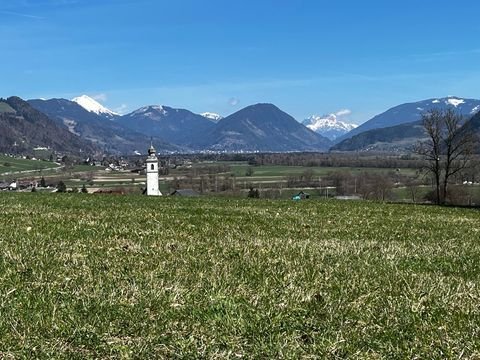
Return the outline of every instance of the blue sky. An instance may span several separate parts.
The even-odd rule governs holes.
[[[478,41],[480,1],[411,0],[393,1],[381,0],[315,0],[168,0],[0,0],[0,41],[2,73],[0,96],[18,95],[24,98],[73,97],[85,93],[98,99],[109,108],[126,112],[148,104],[160,104],[189,109],[196,112],[211,111],[226,115],[256,102],[271,102],[300,120],[310,115],[332,113],[345,109],[346,119],[359,123],[400,103],[450,95],[480,99],[480,45]]]

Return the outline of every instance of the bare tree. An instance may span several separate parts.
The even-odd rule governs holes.
[[[375,174],[372,180],[376,190],[376,195],[378,200],[385,201],[391,194],[392,189],[394,184],[390,177],[386,174]]]
[[[406,188],[408,193],[410,194],[412,202],[416,203],[421,184],[419,180],[415,178],[410,178],[406,180],[405,185]]]
[[[416,149],[417,153],[425,157],[427,163],[425,166],[427,171],[432,174],[435,182],[436,196],[436,201],[438,205],[440,202],[440,187],[441,167],[440,163],[441,149],[441,137],[442,119],[443,113],[439,110],[434,110],[422,115],[422,123],[429,139],[420,143],[419,143]]]
[[[436,204],[444,204],[447,198],[449,181],[455,175],[467,167],[471,156],[474,142],[474,137],[472,133],[468,128],[462,127],[463,119],[461,115],[450,109],[443,111],[435,109],[422,115],[423,126],[429,139],[417,145],[416,153],[424,156],[427,162],[426,168],[433,176],[435,184]]]

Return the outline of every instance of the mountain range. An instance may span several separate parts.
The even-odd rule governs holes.
[[[125,154],[143,151],[151,139],[159,151],[265,151],[326,151],[332,145],[330,140],[309,129],[272,104],[258,104],[250,106],[224,118],[214,113],[197,114],[185,109],[177,109],[166,106],[156,105],[146,106],[125,115],[120,115],[106,108],[93,99],[83,95],[70,100],[62,99],[36,99],[27,101],[31,106],[47,115],[60,127],[74,135],[95,145],[97,149],[109,153]]]
[[[176,109],[166,106],[150,105],[139,109],[133,112],[116,119],[116,122],[125,128],[147,135],[157,137],[174,144],[191,149],[198,149],[198,143],[202,134],[206,134],[213,130],[215,123],[201,115],[189,111],[184,109]]]
[[[424,140],[427,136],[420,120],[414,122],[388,127],[369,130],[360,133],[342,141],[332,146],[330,150],[335,151],[359,151],[392,152],[401,152],[412,149],[415,144],[420,140]]]
[[[212,113],[196,114],[188,110],[158,105],[146,106],[125,115],[115,113],[88,96],[84,95],[71,99],[30,100],[26,102],[16,96],[0,101],[0,148],[5,152],[15,144],[17,150],[27,151],[35,147],[49,147],[61,151],[81,153],[90,152],[109,154],[127,154],[143,152],[151,140],[160,152],[196,152],[200,151],[259,152],[324,151],[406,151],[425,136],[420,120],[423,113],[433,109],[452,109],[465,116],[466,122],[480,110],[480,100],[451,97],[427,100],[399,105],[380,114],[359,126],[340,120],[339,116],[345,115],[345,112],[323,116],[312,116],[300,123],[273,104],[257,104],[249,106],[225,117]],[[471,126],[479,131],[480,126]]]
[[[450,96],[445,98],[437,98],[399,105],[392,108],[374,117],[368,121],[339,138],[337,143],[330,149],[334,151],[408,151],[420,140],[426,137],[421,122],[422,115],[434,109],[443,111],[449,109],[453,110],[464,117],[466,122],[480,110],[480,100],[472,99],[466,99]]]
[[[72,134],[95,145],[100,150],[106,153],[128,154],[145,148],[145,144],[149,144],[151,140],[154,140],[158,147],[164,150],[175,151],[182,149],[152,135],[147,135],[127,128],[117,121],[120,116],[102,107],[92,99],[85,100],[85,96],[80,98],[74,98],[72,101],[64,99],[36,100],[29,100],[28,102],[31,106],[47,115],[51,119],[59,126],[67,130]]]

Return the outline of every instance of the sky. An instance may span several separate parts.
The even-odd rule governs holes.
[[[480,45],[478,39],[480,32],[480,1],[474,0],[362,0],[55,0],[0,0],[0,64],[3,70],[0,82],[0,97],[16,95],[25,98],[72,98],[86,93],[114,111],[127,113],[145,105],[156,104],[188,109],[195,112],[215,112],[225,116],[252,104],[263,102],[273,103],[300,121],[313,114],[339,113],[343,120],[361,123],[393,106],[403,103],[451,95],[468,98],[480,98]]]

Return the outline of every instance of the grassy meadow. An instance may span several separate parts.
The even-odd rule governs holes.
[[[14,113],[15,111],[11,106],[4,102],[0,102],[0,113],[11,112],[9,113]]]
[[[3,155],[0,155],[0,175],[8,173],[12,173],[24,171],[30,171],[39,170],[58,167],[58,165],[50,162],[44,161],[15,158]]]
[[[212,198],[149,198],[138,196],[99,196],[83,194],[2,194],[0,201],[0,358],[146,358],[387,358],[391,359],[438,358],[480,358],[480,214],[478,210],[364,202],[318,201],[303,202]]]
[[[312,172],[314,176],[325,176],[338,171],[343,171],[352,174],[356,174],[365,172],[382,174],[383,173],[394,172],[396,169],[388,168],[354,167],[335,167],[305,166],[292,166],[272,165],[250,166],[244,163],[239,163],[231,165],[232,172],[235,176],[244,177],[247,170],[250,167],[253,171],[253,176],[263,178],[273,178],[285,176],[298,176],[308,170]],[[415,169],[410,168],[402,169],[402,174],[408,175],[412,175],[415,173]]]

